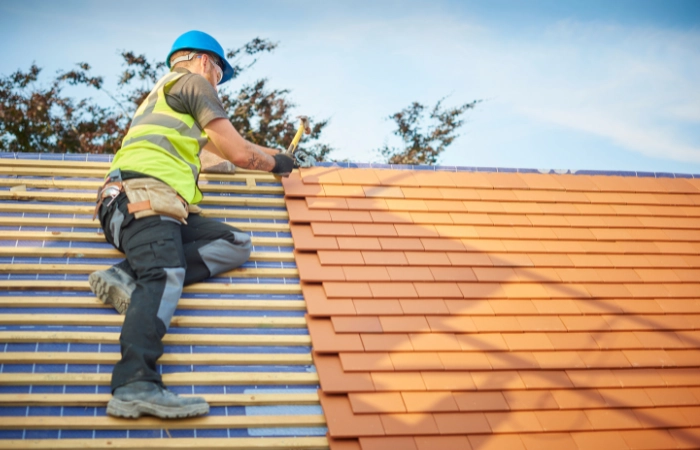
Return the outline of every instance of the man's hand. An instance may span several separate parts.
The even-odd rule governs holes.
[[[286,176],[295,168],[295,162],[293,158],[283,153],[278,153],[273,156],[275,163],[274,167],[271,172],[275,174]]]

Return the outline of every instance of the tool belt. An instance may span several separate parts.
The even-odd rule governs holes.
[[[100,207],[107,197],[111,198],[106,206],[110,205],[123,190],[129,200],[128,211],[137,219],[154,215],[164,215],[185,224],[190,210],[190,205],[170,186],[158,180],[149,177],[121,180],[121,173],[118,169],[110,173],[103,186],[99,189],[93,219],[97,216]],[[192,212],[197,213],[202,210],[199,207],[192,205]]]

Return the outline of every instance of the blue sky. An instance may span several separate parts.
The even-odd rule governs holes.
[[[385,143],[396,144],[388,116],[415,101],[430,105],[448,94],[448,106],[483,98],[476,110],[468,112],[460,136],[442,156],[440,163],[452,165],[576,169],[641,170],[700,173],[700,0],[534,1],[506,0],[478,1],[258,1],[134,1],[0,1],[0,37],[3,43],[0,74],[6,75],[35,61],[49,74],[80,61],[88,62],[113,85],[121,66],[118,50],[127,49],[164,59],[177,35],[192,28],[213,34],[225,48],[234,48],[258,35],[281,43],[275,53],[263,57],[253,70],[233,82],[232,89],[261,77],[268,77],[273,88],[290,88],[299,113],[332,118],[324,139],[339,150],[332,156],[365,162],[380,161],[374,150]]]

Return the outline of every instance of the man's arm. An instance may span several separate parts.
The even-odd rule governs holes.
[[[272,171],[276,162],[272,155],[279,153],[278,151],[251,143],[244,139],[227,119],[220,118],[211,121],[204,128],[207,135],[218,151],[221,156],[239,167],[253,170]],[[207,149],[212,150],[210,144]]]

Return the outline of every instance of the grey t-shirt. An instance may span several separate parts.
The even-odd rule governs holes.
[[[198,74],[193,74],[188,69],[178,67],[172,70],[174,71],[186,74],[179,79],[169,90],[165,92],[167,104],[173,109],[178,112],[191,115],[202,129],[214,119],[223,118],[229,118],[218,96],[216,91],[204,77]]]

